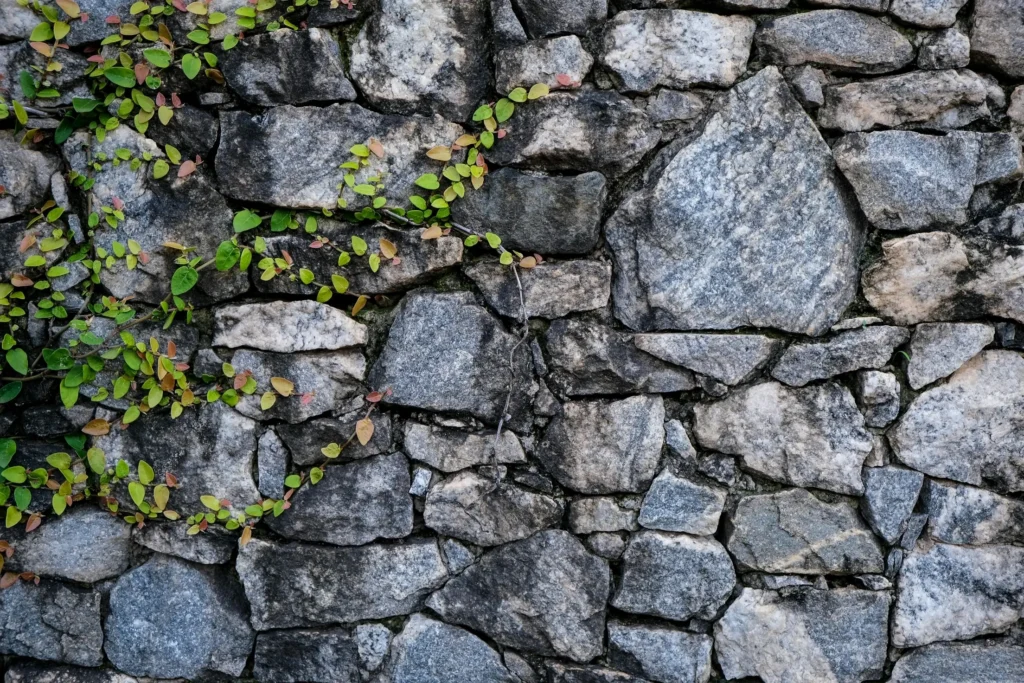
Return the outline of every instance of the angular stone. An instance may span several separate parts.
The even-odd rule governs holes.
[[[918,50],[917,65],[923,69],[953,69],[966,67],[970,62],[970,41],[966,35],[955,28],[949,28],[927,36],[922,42]]]
[[[587,666],[567,665],[556,662],[548,661],[546,668],[546,681],[553,683],[645,683],[644,679],[614,670],[596,666]]]
[[[894,373],[866,370],[857,373],[855,389],[857,400],[865,416],[865,424],[870,427],[885,428],[898,416],[900,408],[900,385]]]
[[[187,535],[188,525],[176,523],[148,524],[143,528],[133,532],[133,540],[144,547],[161,554],[174,556],[199,564],[225,564],[231,561],[238,544],[236,535],[228,533],[218,533],[213,526],[202,534]]]
[[[48,665],[31,660],[13,662],[7,669],[5,683],[139,683],[137,679],[124,675],[112,670],[76,667],[63,665]]]
[[[606,180],[600,173],[590,172],[574,176],[554,176],[524,172],[508,167],[490,171],[480,190],[468,193],[452,206],[452,216],[460,223],[478,228],[486,227],[502,237],[504,246],[527,253],[539,253],[545,256],[588,254],[597,246],[600,239],[600,223],[606,196]]]
[[[930,547],[919,546],[904,559],[897,584],[897,595],[892,617],[892,644],[899,648],[916,647],[938,641],[967,640],[984,634],[1003,632],[1018,620],[1024,607],[1024,575],[1020,571],[1024,558],[1024,548],[1002,545],[975,547],[935,544]]]
[[[890,598],[889,593],[847,588],[824,590],[805,588],[784,592],[765,591],[745,588],[714,627],[716,652],[719,664],[728,679],[759,675],[765,683],[856,683],[881,677],[886,659],[888,621]]]
[[[881,573],[884,568],[882,548],[871,532],[860,518],[853,501],[824,502],[802,489],[793,489],[774,494],[746,496],[740,501],[731,517],[727,546],[741,569],[780,573],[809,574],[840,574]]]
[[[221,140],[216,160],[216,172],[222,187],[229,196],[244,202],[257,202],[283,207],[337,209],[338,187],[347,171],[338,167],[341,160],[349,158],[349,147],[373,137],[380,141],[385,151],[384,158],[370,157],[370,164],[354,174],[358,182],[380,174],[387,178],[387,191],[390,196],[406,196],[415,190],[414,180],[424,173],[437,171],[436,163],[425,156],[423,150],[439,144],[448,144],[463,133],[462,127],[436,118],[408,117],[378,114],[354,104],[335,104],[325,108],[280,106],[255,116],[243,111],[221,112]],[[366,203],[356,195],[345,193],[350,207],[357,208]]]
[[[255,635],[248,622],[249,611],[240,585],[222,569],[190,564],[181,560],[157,555],[145,564],[132,570],[118,579],[110,594],[110,612],[105,625],[105,652],[117,668],[132,675],[195,678],[207,672],[220,672],[235,676],[241,675],[252,648]]]
[[[500,655],[486,643],[472,633],[416,613],[409,620],[402,631],[393,640],[389,658],[383,670],[382,679],[394,683],[423,683],[429,682],[447,683],[520,683],[519,679],[508,671],[502,663]]]
[[[843,72],[875,74],[897,70],[914,60],[914,48],[902,34],[876,18],[848,10],[817,10],[771,18],[759,27],[755,42],[761,55],[769,62],[787,66],[810,64]]]
[[[332,352],[292,353],[272,353],[241,349],[232,354],[231,363],[237,373],[249,371],[257,382],[257,390],[251,395],[241,395],[236,408],[242,414],[259,421],[280,420],[293,424],[342,408],[346,400],[365,392],[361,382],[365,375],[365,359],[359,351],[347,349]],[[268,410],[263,410],[260,405],[262,394],[272,390],[271,377],[285,377],[294,384],[294,396],[280,399]],[[304,393],[312,397],[307,401],[301,398]]]
[[[726,491],[678,476],[666,469],[656,477],[644,498],[639,517],[639,524],[645,528],[688,533],[696,535],[710,535],[715,533],[726,499]]]
[[[1024,25],[1021,21],[1024,11],[1019,4],[1013,0],[980,0],[975,4],[970,36],[972,61],[990,67],[1014,80],[1024,78]]]
[[[769,327],[806,334],[821,334],[837,321],[854,294],[862,233],[855,220],[855,208],[841,190],[830,151],[775,67],[768,67],[731,89],[721,110],[706,123],[701,135],[673,155],[658,180],[626,202],[606,225],[606,235],[615,260],[614,300],[616,316],[633,329],[730,329],[746,326]]]
[[[151,465],[158,481],[162,481],[166,472],[174,474],[180,485],[171,493],[171,507],[177,510],[200,509],[200,496],[209,495],[243,505],[255,502],[260,497],[251,475],[256,448],[256,423],[219,402],[194,410],[187,410],[177,419],[158,413],[141,420],[129,430],[112,429],[109,435],[94,438],[94,445],[105,452],[107,467],[112,469],[121,458],[135,468],[142,459]],[[128,499],[123,489],[118,497],[122,502]]]
[[[605,561],[588,553],[580,541],[566,531],[548,530],[492,550],[429,598],[427,605],[447,621],[463,625],[486,634],[498,643],[526,653],[566,657],[574,661],[587,661],[601,654],[604,625],[604,612],[609,592],[610,572]]]
[[[408,493],[411,482],[407,460],[400,452],[325,467],[323,479],[314,486],[303,487],[291,498],[292,506],[288,514],[265,519],[268,527],[285,538],[328,543],[335,545],[362,545],[380,538],[402,538],[412,533],[413,519],[412,499]]]
[[[398,113],[438,113],[450,120],[459,121],[466,120],[487,93],[490,74],[487,36],[489,13],[487,4],[476,0],[381,0],[372,20],[365,23],[351,45],[350,74],[362,93],[375,107]]]
[[[865,297],[874,308],[898,324],[909,324],[932,321],[973,319],[983,315],[1008,318],[1024,323],[1024,298],[1020,284],[1024,266],[1024,245],[980,237],[961,237],[945,232],[928,232],[882,242],[882,257],[863,271],[862,279]]]
[[[926,323],[916,326],[910,345],[911,356],[907,368],[907,374],[910,386],[916,389],[948,376],[957,370],[994,340],[994,329],[991,325],[976,323]]]
[[[560,318],[571,313],[591,310],[606,306],[610,297],[611,277],[611,263],[581,260],[557,262],[544,262],[529,270],[520,270],[514,275],[509,268],[491,260],[483,260],[466,267],[465,272],[480,289],[488,303],[502,316],[521,319],[525,307],[525,317]]]
[[[519,439],[511,432],[503,430],[496,445],[494,435],[490,433],[473,434],[450,428],[430,426],[410,421],[406,423],[403,432],[404,449],[410,458],[423,462],[440,471],[450,473],[480,465],[526,463],[526,457]]]
[[[602,62],[626,91],[648,92],[659,86],[683,89],[696,85],[731,86],[745,71],[756,24],[752,19],[740,16],[727,16],[683,10],[620,11],[608,22],[604,35]]]
[[[893,0],[888,9],[889,13],[910,24],[927,28],[943,28],[951,26],[955,23],[957,13],[966,4],[966,0]]]
[[[178,149],[184,158],[194,158],[198,155],[204,159],[209,156],[219,141],[219,117],[189,104],[184,104],[175,110],[173,117],[167,125],[156,125],[147,129],[147,135],[163,150],[168,143]]]
[[[511,353],[518,341],[503,328],[497,318],[476,303],[472,293],[440,293],[423,290],[411,293],[400,304],[386,344],[370,374],[369,386],[388,387],[392,392],[384,401],[392,404],[436,411],[447,411],[472,415],[490,424],[496,424],[505,410],[510,387],[512,391],[507,411],[512,417],[508,424],[512,429],[522,429],[533,422],[528,408],[534,386],[528,352],[513,354],[515,369],[510,383],[508,366]],[[434,353],[437,348],[446,348],[444,372],[439,373]]]
[[[768,361],[782,345],[782,341],[760,335],[742,334],[660,333],[636,335],[633,340],[637,348],[668,362],[685,367],[729,385],[736,385],[747,380]]]
[[[904,328],[880,325],[844,332],[826,340],[791,344],[778,360],[771,372],[772,377],[791,386],[803,386],[814,380],[824,379],[863,368],[880,368],[888,362],[896,348],[909,339],[909,332]]]
[[[356,99],[356,91],[346,77],[339,44],[331,34],[316,28],[303,31],[285,29],[249,35],[234,49],[224,52],[220,62],[222,73],[230,88],[246,101],[262,106],[268,106]]]
[[[5,193],[0,196],[0,220],[9,218],[24,213],[29,209],[43,203],[49,196],[50,178],[60,167],[59,161],[56,157],[29,147],[22,146],[19,141],[21,136],[15,136],[11,131],[2,131],[0,135],[0,183],[5,189]]]
[[[0,39],[15,41],[29,38],[34,28],[39,24],[40,20],[30,7],[18,4],[16,0],[0,0]]]
[[[574,500],[570,505],[568,521],[570,530],[577,535],[618,531],[634,531],[638,529],[637,520],[637,499],[618,500],[612,497],[585,497]]]
[[[1024,405],[1024,357],[1011,350],[984,351],[962,367],[945,384],[926,391],[911,403],[899,424],[889,432],[889,439],[897,458],[906,465],[931,476],[1010,491],[1024,491],[1024,455],[1020,448],[1024,425],[1020,418]]]
[[[213,346],[225,346],[231,348],[246,347],[281,353],[292,353],[301,351],[334,350],[366,343],[367,331],[365,326],[353,320],[339,309],[311,300],[281,301],[224,306],[216,309]]]
[[[61,516],[48,518],[35,532],[24,534],[16,534],[9,530],[7,539],[16,552],[5,563],[6,571],[29,572],[40,576],[55,577],[83,583],[94,583],[120,574],[128,568],[131,557],[131,527],[118,517],[87,503],[70,507]]]
[[[266,497],[278,499],[285,497],[284,482],[289,470],[289,452],[284,443],[273,429],[268,429],[259,437],[257,456],[257,486],[261,494]]]
[[[0,592],[0,654],[21,656],[91,667],[100,666],[103,662],[103,630],[101,622],[101,596],[99,592],[74,588],[55,581],[45,580],[38,586],[26,581],[20,581]]]
[[[1024,543],[1024,503],[1018,500],[999,495],[983,489],[932,480],[928,480],[922,498],[928,517],[928,533],[930,537],[945,543],[975,545],[994,543]]]
[[[583,0],[576,2],[565,0],[511,0],[517,16],[522,17],[530,36],[536,38],[565,33],[586,34],[604,22],[608,14],[607,0]]]
[[[609,621],[608,626],[609,661],[615,667],[657,683],[707,683],[711,674],[711,654],[713,642],[710,636],[669,628],[644,624],[632,625],[617,621]]]
[[[697,538],[686,535],[651,531],[642,531],[631,536],[622,559],[622,577],[620,585],[610,604],[620,610],[681,621],[692,617],[711,619],[730,596],[736,581],[733,565],[724,547],[712,538]]]
[[[360,681],[360,660],[357,643],[351,630],[343,628],[320,629],[301,629],[264,632],[257,635],[254,659],[253,674],[257,681],[269,683],[299,683],[309,681]]]
[[[744,466],[762,475],[798,486],[821,488],[837,492],[858,495],[862,492],[861,470],[863,462],[872,449],[872,441],[852,396],[846,388],[831,382],[793,390],[771,381],[735,391],[717,403],[696,405],[694,415],[694,435],[702,446],[742,457]]]
[[[84,56],[78,53],[62,50],[59,54],[59,60],[63,68],[59,71],[47,72],[47,78],[52,88],[58,91],[59,96],[45,99],[46,106],[70,105],[74,98],[91,98],[92,94],[86,83],[85,71],[89,64]],[[22,71],[28,71],[35,76],[41,73],[47,64],[48,59],[30,46],[28,41],[23,40],[12,44],[0,46],[0,79],[4,84],[9,96],[16,92],[20,100],[21,94],[20,88],[15,89]],[[109,27],[103,26],[103,36],[108,35]],[[71,21],[75,25],[84,25],[79,21]],[[35,26],[42,20],[37,18]]]
[[[251,622],[258,631],[386,618],[415,612],[422,606],[424,598],[447,580],[447,573],[436,541],[432,539],[417,539],[401,545],[372,545],[350,548],[340,548],[299,543],[279,544],[255,538],[239,550],[236,566],[252,610]]]
[[[29,471],[41,468],[48,469],[53,468],[45,459],[52,453],[68,449],[64,443],[59,445],[49,442],[30,439],[16,439],[16,453],[13,462],[15,466],[23,466]],[[44,516],[52,514],[52,499],[53,493],[45,486],[38,489],[26,489],[32,493],[31,501],[26,511],[30,513],[37,512]],[[86,477],[87,473],[85,463],[75,457],[71,469],[76,478]],[[84,493],[85,483],[80,483],[72,487],[72,494]],[[13,435],[13,429],[8,429],[7,433]],[[26,387],[25,392],[31,391],[31,387]],[[46,400],[53,400],[48,396]]]
[[[674,122],[691,121],[698,118],[704,111],[706,107],[704,100],[699,96],[690,92],[680,92],[675,90],[661,89],[657,94],[648,100],[647,112],[652,121],[659,124]]]
[[[658,471],[664,437],[664,406],[660,396],[634,396],[618,401],[571,401],[564,404],[562,413],[551,422],[535,455],[549,473],[564,486],[583,493],[641,492],[646,490]]]
[[[987,115],[987,83],[978,74],[968,70],[943,70],[939,71],[917,71],[844,85],[830,86],[825,89],[825,103],[818,115],[818,124],[825,128],[836,128],[846,131],[865,131],[877,127],[909,126],[926,128],[951,129],[959,128]]]
[[[356,422],[365,416],[365,408],[348,413],[337,418],[320,418],[293,425],[285,424],[277,425],[275,429],[290,452],[292,464],[301,467],[316,465],[323,461],[322,447],[331,443],[343,444],[353,434]],[[370,440],[365,446],[354,440],[343,449],[336,462],[344,462],[389,452],[392,444],[392,427],[390,415],[379,411],[371,418],[375,426],[374,433]]]
[[[860,508],[864,517],[875,532],[889,544],[894,544],[898,541],[915,506],[923,483],[923,475],[914,471],[892,466],[865,468],[863,475],[864,479],[864,495],[860,503]]]
[[[496,74],[496,89],[502,93],[507,93],[518,87],[530,88],[533,84],[542,83],[554,89],[563,85],[556,79],[560,75],[568,76],[571,83],[579,83],[586,77],[594,63],[593,57],[585,50],[577,36],[569,35],[531,42],[506,48],[497,53],[495,58]]]
[[[941,680],[947,683],[1021,683],[1024,679],[1024,648],[1007,643],[993,642],[934,644],[908,652],[899,659],[893,668],[890,683],[928,683]]]
[[[595,91],[585,91],[577,93],[555,93],[524,106],[507,125],[508,135],[491,150],[488,160],[497,165],[509,165],[545,171],[599,171],[608,177],[617,177],[632,169],[660,141],[660,135],[646,115],[628,99],[614,93]]]
[[[626,533],[602,532],[598,532],[590,535],[587,539],[587,545],[595,554],[612,561],[618,560],[624,551],[626,546]]]
[[[385,626],[375,623],[356,625],[355,635],[359,656],[364,668],[370,671],[375,671],[379,669],[390,647],[393,637],[392,632]]]

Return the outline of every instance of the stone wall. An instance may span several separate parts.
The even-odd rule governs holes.
[[[108,461],[146,462],[180,480],[171,503],[191,515],[208,494],[240,506],[285,496],[285,477],[321,463],[321,448],[349,439],[370,391],[386,391],[367,443],[353,442],[241,547],[236,532],[157,520],[137,529],[93,504],[76,504],[33,531],[3,530],[14,551],[5,569],[40,576],[0,591],[0,647],[7,683],[134,683],[151,679],[430,683],[697,683],[726,680],[802,683],[1024,682],[1024,205],[1021,139],[1024,123],[1024,7],[1019,0],[727,0],[693,5],[665,0],[356,0],[295,9],[292,29],[251,31],[230,51],[216,44],[237,27],[211,33],[224,81],[171,79],[181,103],[172,122],[141,135],[124,123],[98,144],[79,131],[60,147],[0,130],[0,269],[4,282],[18,271],[29,212],[51,196],[65,206],[68,231],[82,233],[87,193],[66,189],[69,171],[84,171],[98,153],[163,156],[167,143],[202,162],[190,176],[155,180],[147,168],[105,167],[95,173],[92,199],[124,201],[126,218],[116,229],[97,228],[96,244],[133,239],[150,255],[143,267],[104,269],[97,290],[150,307],[164,298],[174,265],[160,245],[178,241],[208,255],[232,235],[232,212],[286,208],[319,215],[319,231],[335,242],[392,240],[399,256],[374,273],[361,261],[346,270],[352,292],[373,297],[353,319],[351,297],[316,303],[317,287],[283,277],[205,272],[194,293],[194,323],[140,326],[201,375],[218,376],[226,362],[261,384],[234,407],[215,402],[173,418],[161,410],[93,439]],[[440,166],[422,153],[472,130],[477,105],[538,81],[553,87],[549,96],[522,104],[490,151],[486,184],[453,204],[456,221],[544,259],[533,269],[503,267],[492,250],[465,247],[457,234],[423,241],[418,227],[346,223],[318,212],[334,208],[350,145],[381,140],[388,197],[407,197],[418,174]],[[19,457],[39,462],[90,420],[127,407],[102,394],[67,410],[47,384],[2,407],[0,435],[17,437]],[[129,20],[131,1],[81,0],[92,20],[72,27],[61,90],[88,94],[82,69],[115,14]],[[38,18],[12,0],[0,0],[0,90],[40,58],[26,46]],[[322,282],[341,270],[303,231],[264,232],[271,255],[292,257]],[[289,378],[303,398],[259,406],[271,376]],[[79,267],[62,284],[72,311],[87,276]],[[38,341],[59,330],[36,320],[27,330]],[[212,0],[234,22],[239,1]],[[37,111],[32,125],[51,130],[56,123]],[[97,317],[92,329],[112,333],[114,323]]]

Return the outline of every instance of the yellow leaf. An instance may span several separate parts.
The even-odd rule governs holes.
[[[56,4],[71,18],[77,18],[80,16],[81,12],[79,5],[73,0],[56,0]]]
[[[198,15],[206,15],[208,12],[207,6],[201,2],[191,2],[186,8],[188,12]]]
[[[549,94],[550,90],[549,86],[539,82],[531,87],[528,94],[528,99],[531,100],[537,99],[545,96]]]
[[[435,224],[425,230],[421,235],[421,239],[426,240],[431,240],[440,238],[443,234],[443,230],[439,226]]]
[[[153,493],[154,501],[158,510],[163,510],[168,504],[170,495],[169,488],[163,484],[155,486]]]
[[[444,146],[436,146],[427,151],[427,156],[438,161],[449,161],[451,158],[451,148]]]
[[[458,138],[455,142],[456,145],[463,147],[467,147],[472,145],[476,143],[477,139],[474,135],[470,134],[464,134]]]
[[[261,398],[260,403],[261,410],[266,411],[271,409],[275,404],[277,399],[276,395],[272,392],[268,391],[263,394]]]
[[[272,386],[279,394],[285,397],[291,396],[294,392],[294,384],[286,378],[280,377],[272,377],[270,380]]]
[[[365,446],[370,440],[374,432],[374,423],[367,417],[358,421],[355,428],[357,439],[359,440],[360,444]]]
[[[243,529],[240,538],[239,542],[241,547],[245,547],[251,539],[252,535],[252,527],[247,525]]]
[[[369,299],[366,295],[360,295],[354,305],[351,312],[351,316],[354,317],[364,308]]]
[[[531,269],[536,267],[537,263],[535,257],[531,256],[527,256],[521,260],[519,265],[524,269]]]
[[[392,242],[382,237],[379,241],[381,254],[387,259],[393,259],[397,254],[397,246]]]

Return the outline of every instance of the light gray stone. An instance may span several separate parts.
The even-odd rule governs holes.
[[[289,464],[289,455],[288,450],[284,443],[273,429],[268,429],[258,440],[257,464],[258,470],[258,481],[257,486],[261,494],[269,498],[280,499],[284,497],[284,480],[288,474]]]
[[[365,669],[372,671],[379,669],[389,650],[393,637],[392,632],[385,626],[375,623],[359,624],[355,629],[355,635],[358,653]]]
[[[861,475],[862,464],[872,449],[872,441],[852,396],[846,388],[831,382],[798,389],[788,388],[773,381],[735,391],[721,401],[709,404],[698,404],[695,408],[694,434],[702,447],[742,456],[745,467],[765,476],[799,486],[821,488],[837,492],[858,495],[864,490]]]
[[[235,550],[238,546],[237,533],[219,533],[217,528],[212,526],[202,534],[188,535],[188,525],[180,523],[148,524],[141,529],[133,531],[134,542],[155,552],[176,557],[200,564],[226,564],[233,559]]]
[[[23,6],[15,0],[0,0],[0,39],[7,40],[18,40],[27,39],[35,27],[40,23],[40,19],[29,6]]]
[[[880,368],[888,362],[896,348],[909,339],[909,333],[905,328],[879,325],[845,332],[826,340],[792,344],[787,348],[773,368],[771,374],[774,378],[792,386],[803,386],[814,380],[825,379],[844,373],[865,368]]]
[[[258,634],[255,648],[253,674],[257,681],[268,683],[298,683],[308,681],[360,681],[360,660],[356,641],[350,629],[334,628],[318,630],[306,629],[272,631]]]
[[[916,504],[924,478],[919,472],[893,466],[864,468],[864,494],[860,503],[860,508],[864,517],[875,532],[889,544],[895,544],[906,529],[907,523]]]
[[[807,334],[821,334],[835,323],[854,294],[857,259],[863,235],[855,220],[855,208],[842,193],[829,149],[775,67],[765,68],[730,91],[721,110],[709,119],[700,136],[680,149],[647,190],[627,200],[606,225],[606,236],[616,264],[613,294],[616,316],[633,329],[731,329],[745,326],[768,327]]]
[[[994,337],[994,329],[991,325],[976,323],[927,323],[916,326],[911,342],[910,349],[911,356],[907,368],[907,374],[910,386],[915,389],[919,389],[938,380],[949,376],[993,341]]]
[[[847,588],[828,590],[805,588],[782,592],[767,591],[745,588],[714,627],[716,654],[724,675],[730,679],[758,675],[766,683],[851,683],[880,678],[886,659],[888,621],[890,597],[888,593]]]
[[[570,35],[535,41],[509,47],[498,52],[495,57],[496,79],[496,89],[502,93],[508,93],[517,87],[529,88],[538,83],[543,83],[554,89],[563,86],[558,80],[559,76],[568,77],[571,84],[578,84],[584,80],[594,63],[593,57],[584,49],[578,37],[574,35]]]
[[[1024,548],[1002,545],[975,547],[935,544],[930,547],[919,546],[904,559],[897,583],[897,593],[892,618],[892,644],[899,648],[916,647],[938,641],[966,640],[982,635],[1005,631],[1019,619],[1024,608],[1024,575],[1020,571],[1024,558]]]
[[[431,486],[433,479],[433,473],[430,469],[423,467],[415,467],[413,471],[412,483],[409,489],[410,495],[417,497],[424,497]]]
[[[138,679],[107,669],[87,668],[63,665],[48,665],[34,660],[24,660],[12,663],[7,669],[5,683],[139,683]]]
[[[638,529],[637,518],[637,499],[622,500],[612,497],[583,497],[572,501],[569,506],[568,524],[571,531],[575,534],[581,535],[585,534],[622,531],[634,531]]]
[[[726,491],[678,476],[666,468],[656,477],[644,498],[639,517],[639,524],[645,528],[688,533],[696,535],[710,535],[716,532],[726,498]]]
[[[536,454],[545,469],[564,486],[583,493],[643,492],[657,474],[664,437],[664,405],[660,396],[634,396],[618,401],[571,401],[564,404],[562,413],[553,419]]]
[[[212,345],[232,348],[247,347],[282,353],[292,353],[301,351],[332,350],[365,344],[367,335],[366,327],[350,318],[343,311],[316,301],[305,300],[301,301],[279,301],[225,306],[215,309],[215,330]]]
[[[63,67],[60,71],[47,72],[45,80],[48,85],[58,91],[59,96],[45,99],[46,106],[63,106],[70,105],[74,97],[88,98],[92,96],[86,82],[85,70],[89,66],[85,56],[75,52],[62,50],[59,54],[59,60]],[[0,79],[5,83],[5,91],[12,95],[17,94],[20,100],[19,76],[22,71],[29,71],[34,77],[42,74],[49,60],[31,47],[26,39],[17,42],[0,46]],[[32,117],[34,124],[52,127],[56,122],[52,119],[41,119]],[[109,29],[101,21],[92,23],[101,25],[105,37]],[[70,22],[76,26],[85,25],[78,22]],[[37,18],[36,25],[42,20]],[[10,107],[10,99],[6,99]]]
[[[618,671],[598,666],[589,666],[567,665],[558,662],[548,661],[546,667],[546,680],[552,683],[645,683],[643,679]]]
[[[445,539],[442,545],[442,551],[450,574],[454,575],[460,573],[468,567],[476,562],[476,555],[465,545],[453,539]]]
[[[711,619],[726,602],[732,592],[736,579],[732,563],[726,550],[714,538],[699,538],[686,535],[652,531],[642,531],[632,536],[622,557],[622,576],[620,586],[609,604],[622,611],[655,616],[680,621],[693,617]]]
[[[774,17],[761,24],[757,32],[756,43],[762,57],[771,63],[787,66],[809,64],[844,72],[871,74],[885,73],[899,69],[914,60],[914,48],[902,34],[876,18],[852,11],[840,9],[825,9]]]
[[[971,29],[971,56],[973,61],[993,69],[1013,79],[1024,79],[1024,25],[1020,23],[1021,7],[1013,0],[979,0],[974,7]]]
[[[524,315],[528,318],[559,318],[575,312],[588,311],[606,306],[610,296],[612,264],[605,262],[579,260],[556,262],[546,261],[529,270],[518,269],[514,274],[511,269],[493,260],[482,260],[466,267],[465,272],[481,291],[490,306],[503,316],[518,319]]]
[[[33,533],[19,534],[9,528],[7,539],[15,552],[5,564],[6,571],[29,572],[40,576],[53,577],[84,583],[93,583],[119,575],[128,568],[131,557],[131,527],[115,515],[86,503],[68,508],[61,516],[52,516]]]
[[[0,135],[0,185],[6,189],[0,197],[0,219],[5,219],[25,213],[29,209],[41,204],[48,198],[51,176],[59,169],[59,161],[56,157],[28,146],[21,146],[20,141],[21,135],[16,136],[12,131],[3,131]],[[21,9],[11,0],[4,0],[0,5],[0,17],[9,10],[2,6],[8,3],[14,7]]]
[[[382,674],[384,680],[400,683],[519,683],[519,679],[509,672],[502,663],[500,655],[480,638],[465,630],[416,613],[409,620],[402,631],[392,641],[391,652]]]
[[[233,676],[241,675],[252,648],[255,635],[248,622],[249,610],[240,585],[223,569],[191,564],[178,559],[158,556],[120,577],[110,593],[110,612],[105,625],[105,652],[115,667],[132,675],[141,676],[194,678],[207,673],[220,672]]]
[[[1024,648],[1007,643],[995,641],[971,643],[940,643],[913,650],[903,655],[896,663],[892,671],[891,683],[928,683],[939,680],[949,683],[1021,683],[1024,679]]]
[[[471,467],[482,465],[526,463],[526,456],[519,440],[513,432],[503,431],[497,441],[492,433],[473,434],[451,428],[432,426],[410,421],[406,423],[403,432],[405,451],[412,459],[423,462],[442,472],[451,473]]]
[[[823,87],[829,80],[825,73],[819,69],[809,66],[803,66],[794,68],[786,69],[787,78],[798,100],[806,107],[819,108],[824,102]]]
[[[925,486],[922,498],[928,517],[928,535],[938,541],[955,544],[977,545],[993,543],[1024,543],[1024,503],[983,489],[929,479]]]
[[[966,0],[893,0],[890,5],[888,11],[906,23],[927,28],[943,28],[951,26],[955,23],[957,13],[966,4]]]
[[[26,581],[20,581],[0,592],[0,654],[22,656],[40,660],[52,661],[91,667],[100,666],[103,662],[103,629],[101,621],[101,594],[95,591],[73,588],[56,581],[45,580],[38,586]]]
[[[657,95],[648,99],[647,112],[652,121],[659,124],[690,121],[698,118],[706,110],[706,104],[700,96],[690,92],[683,92],[663,88],[658,91]]]
[[[970,61],[970,42],[967,36],[955,28],[949,28],[926,36],[918,50],[917,65],[923,69],[953,69],[966,67]]]
[[[565,33],[584,35],[603,23],[608,14],[607,0],[512,0],[517,15],[522,18],[530,37],[536,38]]]
[[[608,625],[609,661],[617,668],[657,683],[707,683],[711,674],[711,654],[713,642],[710,636],[659,626],[643,625],[632,625],[612,620]]]
[[[599,556],[612,561],[618,560],[624,551],[626,546],[626,534],[621,532],[596,532],[587,537],[586,543],[589,549]]]
[[[857,400],[865,416],[865,424],[870,427],[885,428],[897,418],[900,408],[900,387],[896,374],[871,370],[857,372],[855,390]]]
[[[774,354],[784,342],[766,336],[749,334],[656,333],[652,334],[639,334],[634,337],[634,344],[640,349],[670,363],[677,364],[730,385],[739,384],[751,378]]]

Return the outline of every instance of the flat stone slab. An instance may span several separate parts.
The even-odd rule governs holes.
[[[612,269],[610,263],[584,260],[554,262],[546,261],[529,270],[520,270],[514,274],[510,268],[492,260],[483,260],[466,267],[465,272],[481,291],[490,306],[501,315],[519,320],[524,315],[528,318],[560,318],[572,313],[594,310],[606,306],[610,296]]]
[[[775,353],[783,345],[782,341],[761,335],[743,334],[660,333],[634,335],[633,341],[638,348],[667,362],[682,366],[730,385],[742,383],[754,375]]]
[[[101,619],[101,595],[98,591],[75,588],[56,581],[45,580],[38,586],[26,581],[19,581],[0,593],[0,654],[93,667],[102,666],[104,637]]]
[[[981,642],[977,643],[963,643],[935,644],[913,650],[903,655],[896,663],[892,670],[891,683],[928,683],[939,680],[949,683],[979,683],[986,681],[1005,683],[1021,683],[1024,679],[1024,647],[998,642]]]
[[[301,351],[332,350],[365,344],[367,335],[366,326],[353,320],[342,311],[317,301],[305,300],[301,301],[282,301],[224,306],[215,309],[215,330],[212,345],[232,348],[247,347],[282,353],[292,353]]]
[[[825,340],[791,344],[783,353],[771,371],[772,377],[791,386],[803,386],[814,380],[825,379],[848,372],[865,368],[880,368],[887,364],[896,348],[909,340],[909,333],[905,328],[881,325],[876,325],[860,329],[847,331]]]

